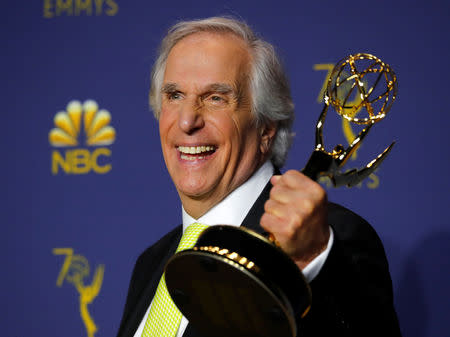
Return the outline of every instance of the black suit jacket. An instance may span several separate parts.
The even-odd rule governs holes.
[[[334,243],[326,262],[317,277],[311,282],[312,296],[312,305],[310,311],[305,318],[297,322],[299,329],[298,336],[350,336],[354,337],[373,336],[400,336],[399,326],[393,304],[392,284],[382,243],[372,227],[361,217],[338,205],[329,202],[329,223],[332,227],[335,235]],[[125,308],[117,337],[133,337],[153,297],[167,261],[174,253],[182,234],[182,226],[178,226],[145,251],[137,260],[130,283]],[[241,225],[262,233],[262,229],[259,225],[259,221],[264,211],[264,203],[268,199],[271,187],[270,182],[263,191]],[[203,337],[189,323],[183,337]]]

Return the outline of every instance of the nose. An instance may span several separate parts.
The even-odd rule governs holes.
[[[180,129],[187,134],[191,134],[200,129],[204,127],[204,121],[202,113],[200,108],[194,103],[190,103],[186,102],[181,109],[179,117],[178,124]]]

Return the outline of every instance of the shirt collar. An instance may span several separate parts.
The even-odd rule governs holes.
[[[245,217],[274,173],[274,168],[269,159],[244,183],[234,190],[223,200],[198,219],[195,219],[188,214],[182,206],[183,232],[192,223],[197,222],[209,225],[216,225],[223,224],[235,226],[240,226]]]

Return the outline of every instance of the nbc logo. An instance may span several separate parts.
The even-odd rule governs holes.
[[[68,103],[66,110],[58,112],[54,117],[54,123],[55,127],[49,133],[49,143],[54,147],[59,149],[54,149],[52,153],[52,174],[56,175],[61,170],[68,174],[85,174],[93,171],[100,174],[104,174],[110,171],[112,167],[108,160],[111,155],[111,150],[106,146],[110,145],[114,142],[116,134],[115,129],[109,125],[111,120],[111,115],[107,110],[103,109],[99,110],[97,103],[92,100],[88,100],[83,103],[75,100]],[[80,148],[80,139],[84,139],[84,146],[97,147],[91,151],[85,148]]]

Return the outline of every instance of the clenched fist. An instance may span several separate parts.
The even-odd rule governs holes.
[[[290,170],[282,175],[272,176],[271,181],[273,186],[270,193],[270,199],[265,202],[265,212],[261,218],[260,224],[267,231],[273,234],[276,240],[281,247],[294,261],[300,269],[304,268],[317,256],[326,249],[329,237],[329,227],[327,221],[327,196],[325,191],[320,185],[298,171]]]

